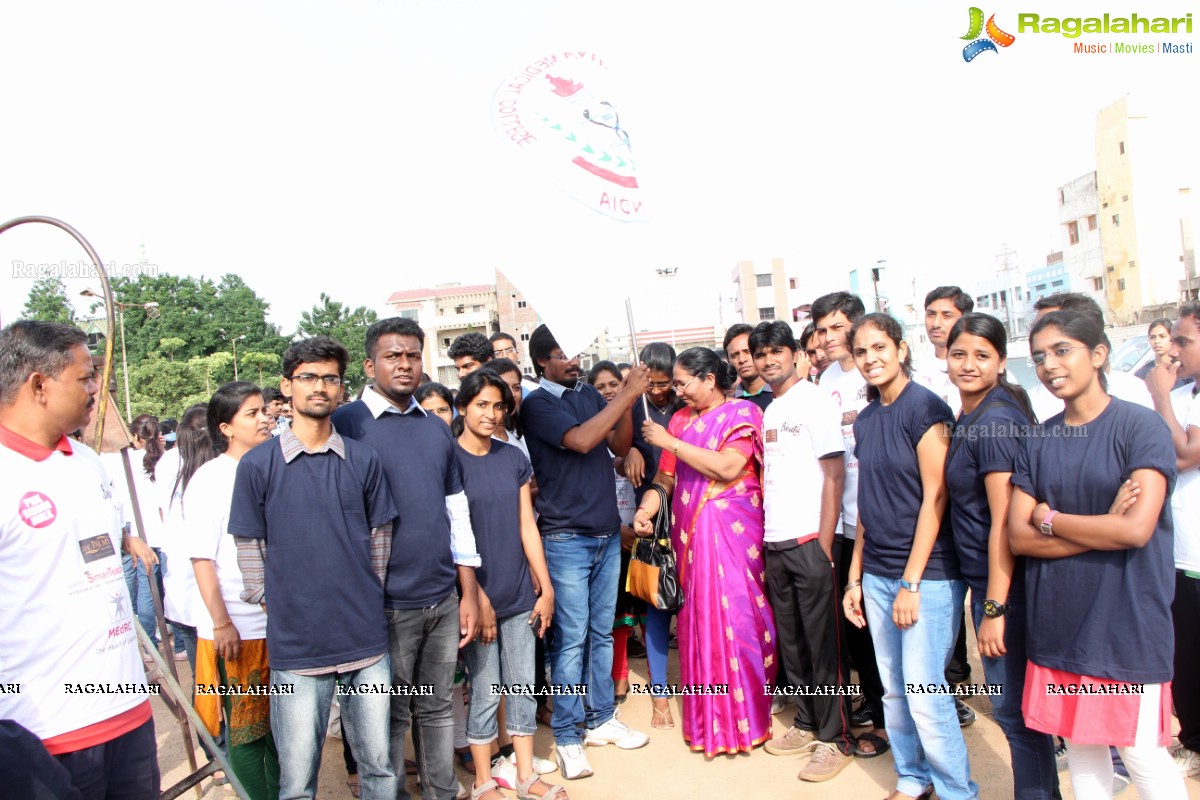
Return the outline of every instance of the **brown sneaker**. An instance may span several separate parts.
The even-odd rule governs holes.
[[[797,776],[801,780],[815,782],[827,781],[835,777],[852,760],[851,756],[844,754],[832,744],[816,741],[811,759]]]
[[[764,747],[766,752],[773,755],[786,756],[799,755],[809,750],[814,740],[814,735],[812,731],[802,730],[792,726],[781,736],[769,740]]]

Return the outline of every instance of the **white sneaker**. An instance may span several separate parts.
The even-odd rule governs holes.
[[[1179,745],[1171,751],[1174,762],[1183,777],[1189,777],[1200,773],[1200,754],[1190,750],[1181,745]]]
[[[491,776],[501,788],[512,790],[516,789],[518,782],[518,777],[515,762],[504,756],[499,756],[491,762]]]
[[[557,771],[558,767],[555,762],[533,755],[532,760],[533,770],[540,775],[550,774]]]
[[[594,773],[586,755],[583,746],[578,744],[556,745],[556,758],[563,777],[568,780],[572,780],[590,776]]]
[[[614,718],[596,728],[588,731],[584,742],[590,746],[601,746],[614,743],[618,748],[628,750],[637,749],[646,745],[649,741],[648,735],[634,730]]]

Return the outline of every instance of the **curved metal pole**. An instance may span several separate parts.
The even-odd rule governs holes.
[[[112,370],[113,350],[113,336],[116,327],[115,310],[115,302],[110,282],[102,261],[93,247],[75,228],[56,218],[45,216],[32,215],[12,219],[0,225],[0,235],[10,229],[26,223],[42,223],[51,225],[60,229],[71,235],[84,249],[99,273],[104,294],[108,327],[108,334],[105,338],[105,352],[95,438],[94,448],[98,454],[101,449],[104,425]]]

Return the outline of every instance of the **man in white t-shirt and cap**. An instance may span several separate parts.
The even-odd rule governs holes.
[[[1180,720],[1179,745],[1173,752],[1175,762],[1185,777],[1200,773],[1200,673],[1196,668],[1200,655],[1200,630],[1195,622],[1200,615],[1200,397],[1197,393],[1200,376],[1200,303],[1188,302],[1181,306],[1178,321],[1173,325],[1170,355],[1172,365],[1156,364],[1147,377],[1146,382],[1156,408],[1171,432],[1177,459],[1178,479],[1171,497],[1176,575],[1176,587],[1172,610],[1175,634],[1175,653],[1172,692],[1176,714]],[[1194,381],[1172,390],[1179,378]]]
[[[14,720],[36,735],[70,775],[73,783],[87,798],[115,797],[150,800],[158,798],[160,780],[150,696],[158,688],[147,685],[122,567],[119,511],[112,500],[112,485],[96,454],[66,435],[88,424],[99,388],[85,333],[71,325],[21,320],[0,332],[0,581],[6,599],[0,611],[0,676],[7,690],[0,692],[0,718]]]

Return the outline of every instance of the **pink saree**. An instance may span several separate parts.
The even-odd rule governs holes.
[[[731,400],[696,418],[690,408],[676,413],[669,425],[670,434],[687,443],[715,451],[734,449],[749,457],[741,475],[726,484],[710,480],[665,452],[661,468],[677,475],[672,500],[672,535],[684,597],[677,623],[682,687],[682,730],[689,747],[708,756],[752,750],[771,736],[770,696],[763,689],[772,685],[777,671],[773,616],[764,591],[763,516],[760,476],[762,464],[761,411],[749,401]]]

